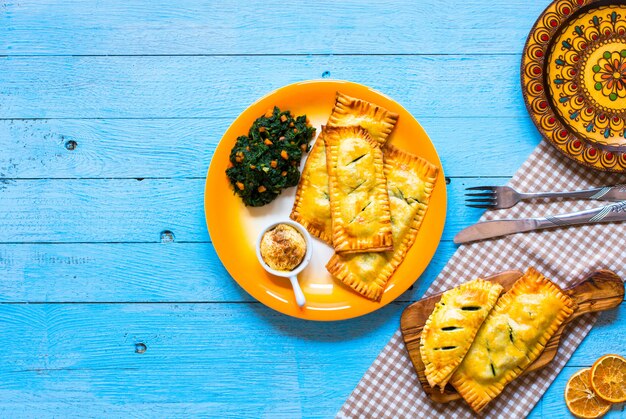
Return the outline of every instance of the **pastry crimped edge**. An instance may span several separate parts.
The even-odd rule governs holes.
[[[490,316],[523,292],[519,291],[533,285],[542,287],[563,302],[563,306],[550,326],[537,341],[533,348],[529,348],[526,358],[526,362],[507,372],[503,379],[489,386],[476,385],[466,374],[456,378],[457,370],[452,378],[452,384],[475,412],[480,413],[485,407],[490,402],[502,392],[506,385],[522,374],[526,367],[533,363],[540,355],[547,343],[567,318],[573,313],[576,306],[575,302],[568,296],[559,287],[536,270],[531,267],[526,272],[513,286],[509,291],[499,298],[490,315]],[[480,393],[476,388],[482,389]]]
[[[328,122],[329,125],[337,126],[341,126],[341,117],[353,113],[369,115],[374,120],[379,120],[385,128],[383,134],[374,139],[382,146],[386,142],[396,123],[399,116],[383,107],[376,105],[376,104],[352,97],[340,92],[336,92],[335,103]],[[297,187],[295,200],[290,214],[290,218],[304,226],[313,236],[318,238],[330,245],[333,246],[332,233],[332,227],[328,230],[319,228],[317,224],[306,215],[306,211],[301,208],[302,195],[312,186],[309,179],[310,173],[310,162],[312,157],[319,153],[325,153],[325,145],[323,141],[323,133],[324,127],[322,127],[322,131],[318,137],[308,155],[304,166],[302,172],[301,178]],[[329,202],[329,221],[331,216]]]
[[[420,354],[425,367],[424,371],[429,384],[433,388],[439,386],[442,394],[447,383],[464,358],[481,326],[496,303],[503,289],[502,285],[479,278],[474,280],[464,283],[459,286],[445,292],[426,321],[420,336]],[[485,302],[486,310],[486,314],[480,323],[471,326],[473,331],[465,344],[462,357],[458,359],[458,362],[450,363],[443,366],[435,365],[435,363],[429,359],[429,351],[425,342],[432,333],[437,333],[436,330],[431,329],[431,323],[434,317],[433,316],[443,305],[444,298],[452,295],[475,289],[479,289],[483,290],[488,294]]]
[[[290,218],[305,227],[310,234],[322,240],[332,246],[332,229],[328,231],[319,228],[316,224],[312,222],[311,218],[306,216],[306,213],[302,211],[301,204],[303,198],[303,194],[307,192],[308,188],[314,187],[310,181],[310,173],[309,168],[313,158],[317,153],[321,153],[325,156],[326,154],[324,141],[323,137],[325,128],[324,126],[310,151],[303,168],[301,178],[297,187],[294,203],[290,214]],[[329,209],[329,217],[331,216]]]
[[[384,145],[395,126],[398,119],[399,115],[373,103],[360,99],[349,96],[337,90],[336,95],[335,105],[328,121],[328,126],[345,126],[346,124],[342,122],[342,117],[350,114],[367,115],[373,119],[381,122],[384,128],[381,135],[371,137],[381,145]]]
[[[418,209],[412,221],[399,246],[395,248],[393,257],[380,272],[372,283],[366,283],[360,280],[359,276],[351,271],[340,254],[335,253],[326,265],[327,270],[336,278],[367,298],[376,301],[380,301],[388,282],[406,256],[407,252],[414,243],[417,233],[426,213],[438,173],[438,168],[427,160],[394,147],[387,144],[384,148],[385,172],[386,177],[394,167],[404,164],[412,167],[425,184],[426,199],[424,203],[417,202]]]
[[[326,147],[326,158],[329,183],[330,206],[332,221],[332,240],[335,251],[339,253],[360,253],[392,250],[393,246],[389,198],[387,190],[387,182],[384,172],[384,164],[383,153],[378,142],[372,139],[367,130],[359,126],[342,127],[327,127],[323,137]],[[345,230],[345,224],[341,224],[339,220],[344,221],[338,203],[346,196],[338,191],[335,170],[339,153],[338,149],[343,139],[348,136],[359,138],[369,145],[373,160],[373,167],[375,178],[375,185],[370,191],[373,202],[377,202],[380,212],[375,222],[379,227],[375,235],[367,237],[350,237]]]

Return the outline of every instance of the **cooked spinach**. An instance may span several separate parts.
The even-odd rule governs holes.
[[[309,144],[316,130],[308,124],[306,115],[298,116],[294,119],[289,111],[281,111],[277,106],[255,120],[250,129],[248,135],[238,137],[235,145],[232,149],[230,155],[231,166],[226,170],[226,174],[236,194],[240,196],[246,206],[262,206],[272,201],[280,194],[283,189],[297,185],[300,178],[299,165],[304,152],[309,152]]]

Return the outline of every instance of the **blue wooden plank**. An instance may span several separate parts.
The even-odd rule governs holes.
[[[244,4],[230,0],[221,2],[181,0],[175,2],[147,0],[126,2],[73,0],[60,3],[48,0],[5,2],[0,10],[0,54],[266,54],[397,54],[432,53],[441,54],[464,53],[511,53],[520,51],[530,27],[548,2],[516,0],[486,6],[481,0],[448,0],[435,2],[393,1],[338,1],[326,0],[306,3],[295,0],[249,1]]]
[[[139,404],[149,404],[147,412],[159,415],[159,407],[168,402],[167,412],[179,416],[188,408],[193,412],[199,406],[204,407],[204,416],[255,417],[277,413],[280,417],[309,416],[332,416],[396,328],[401,306],[391,305],[368,319],[325,324],[299,321],[279,314],[258,304],[141,304],[89,305],[66,304],[62,305],[0,305],[0,335],[21,337],[7,340],[0,356],[0,367],[3,377],[0,387],[0,411],[5,418],[21,413],[15,408],[44,410],[47,414],[93,416],[129,413]]]
[[[255,301],[231,279],[222,265],[210,243],[130,243],[96,244],[81,243],[77,244],[0,244],[0,268],[5,278],[0,283],[0,302],[164,302],[192,302],[196,301],[209,302]],[[397,301],[408,302],[419,298],[439,272],[456,249],[456,245],[449,241],[442,243],[425,273],[419,278],[413,288],[402,295]]]
[[[0,184],[0,241],[145,241],[150,243],[58,244],[0,244],[0,294],[5,301],[185,301],[194,296],[213,301],[238,301],[231,304],[0,304],[0,335],[7,337],[0,359],[0,416],[215,416],[328,417],[334,414],[395,329],[405,301],[419,297],[452,253],[451,234],[481,215],[461,207],[461,189],[479,182],[499,182],[511,174],[538,140],[522,104],[517,80],[519,55],[527,30],[546,3],[515,1],[485,7],[482,1],[408,2],[322,2],[303,6],[296,2],[211,3],[179,2],[52,2],[48,1],[9,3],[0,6],[0,52],[7,54],[247,54],[251,53],[306,54],[301,57],[109,57],[7,58],[0,61],[0,118],[112,118],[101,120],[0,121],[0,178],[10,178]],[[365,82],[396,98],[421,120],[441,152],[446,173],[452,176],[449,221],[445,240],[421,281],[398,301],[369,317],[327,325],[305,323],[282,316],[255,303],[228,278],[207,241],[201,206],[202,179],[216,143],[229,122],[253,100],[270,90],[292,81],[318,77],[327,70],[335,77]],[[565,416],[562,389],[569,374],[607,351],[619,352],[625,347],[622,310],[604,315],[532,415]],[[313,54],[397,54],[384,57],[309,57]],[[159,244],[162,229],[174,230],[176,242]],[[135,180],[61,180],[62,178],[180,178]],[[115,118],[192,118],[177,120],[114,120]],[[493,159],[478,169],[468,162]],[[64,147],[70,139],[79,145],[71,152]],[[138,342],[148,345],[144,354],[136,353]],[[425,53],[463,56],[400,56]],[[16,180],[11,178],[60,178],[56,180]],[[458,179],[463,176],[492,176],[488,179]]]
[[[204,177],[216,146],[231,122],[228,118],[205,119],[120,119],[0,120],[0,164],[0,178],[69,178]],[[528,117],[499,119],[483,118],[419,118],[436,147],[448,176],[478,177],[483,176],[511,176],[540,140],[540,136]],[[466,163],[479,160],[485,162],[479,166]]]
[[[62,403],[64,416],[82,409],[87,417],[97,412],[91,408],[114,412],[132,408],[139,403],[159,404],[172,403],[171,414],[180,413],[189,404],[203,406],[209,416],[219,413],[252,416],[271,412],[275,408],[286,415],[331,416],[339,407],[397,327],[403,304],[394,303],[373,315],[358,319],[333,323],[304,322],[281,315],[258,304],[80,304],[0,305],[0,335],[21,337],[6,341],[0,357],[0,370],[4,378],[0,384],[0,411],[9,416],[20,403],[27,406],[37,401],[38,409],[52,409]],[[624,332],[613,337],[614,347],[607,347],[604,339],[593,330],[577,353],[588,352],[587,365],[601,354],[626,344]],[[563,403],[556,388],[548,404],[562,410]],[[626,315],[626,306],[622,306],[617,319]],[[294,396],[284,405],[286,393]]]
[[[456,56],[452,55],[424,56],[242,56],[58,57],[6,57],[0,59],[0,118],[102,118],[221,117],[232,118],[261,96],[288,83],[320,78],[327,70],[332,78],[350,80],[368,85],[394,98],[419,119],[427,117],[502,118],[527,117],[521,94],[519,78],[520,54],[508,55]],[[487,123],[483,129],[488,130],[491,125]]]
[[[140,179],[10,179],[0,180],[0,223],[3,232],[0,243],[39,242],[160,242],[162,231],[172,231],[178,242],[207,242],[209,238],[205,223],[203,191],[205,180],[200,178]],[[502,184],[507,178],[452,178],[447,186],[448,192],[447,220],[443,235],[443,240],[451,240],[460,229],[475,222],[483,211],[463,206],[465,188],[482,184]]]

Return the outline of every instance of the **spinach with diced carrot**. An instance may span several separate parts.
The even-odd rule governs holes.
[[[283,189],[297,185],[300,178],[299,166],[303,154],[309,150],[309,143],[315,132],[315,128],[311,127],[305,115],[298,116],[294,119],[289,111],[281,111],[277,106],[255,120],[250,129],[248,135],[238,137],[235,145],[232,149],[230,155],[231,166],[225,171],[236,194],[240,196],[246,206],[262,206],[272,201],[280,194]]]

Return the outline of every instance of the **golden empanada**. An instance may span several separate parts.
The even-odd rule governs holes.
[[[312,235],[324,241],[332,246],[332,224],[330,210],[330,200],[328,188],[328,173],[326,167],[326,153],[324,141],[324,126],[321,132],[311,149],[302,172],[290,218],[304,226]]]
[[[293,208],[290,217],[304,226],[314,236],[332,245],[332,231],[326,163],[326,154],[322,131],[310,151],[301,175]],[[335,104],[328,122],[334,126],[349,125],[358,125],[370,130],[370,136],[382,145],[386,142],[397,121],[398,115],[372,103],[352,98],[337,91]]]
[[[371,300],[380,301],[388,281],[401,263],[414,242],[423,219],[425,215],[438,173],[437,167],[422,158],[410,154],[388,145],[384,150],[384,172],[387,179],[387,187],[390,203],[393,243],[394,247],[392,251],[342,255],[335,253],[326,265],[329,272],[344,283]]]
[[[425,366],[425,374],[431,387],[439,386],[442,392],[450,378],[465,356],[473,341],[480,327],[495,304],[503,288],[500,284],[494,283],[481,279],[477,279],[465,283],[444,293],[426,322],[420,337],[420,351],[422,360]]]
[[[389,197],[387,193],[387,186],[384,170],[383,154],[379,144],[372,140],[367,131],[359,126],[327,128],[324,133],[327,168],[329,179],[329,190],[332,224],[333,247],[337,253],[360,253],[370,251],[382,251],[389,250],[393,247],[390,217]]]
[[[521,374],[525,368],[537,359],[549,340],[561,325],[573,312],[576,304],[561,289],[531,267],[498,301],[478,332],[467,354],[449,381],[468,403],[474,411],[479,412],[493,399],[501,393],[505,386]]]
[[[337,92],[335,105],[330,117],[327,125],[331,127],[344,126],[360,126],[366,129],[372,138],[380,144],[385,144],[398,119],[398,114],[391,112],[384,108],[363,100],[351,97],[340,92]]]

